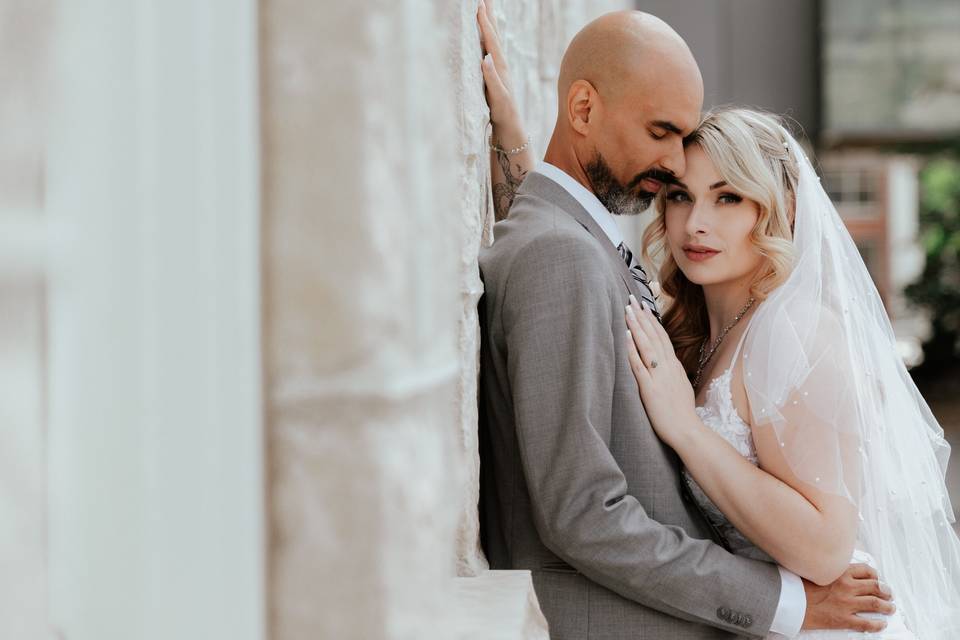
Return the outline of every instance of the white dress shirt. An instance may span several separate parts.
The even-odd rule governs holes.
[[[806,599],[802,581],[797,575],[778,565],[781,581],[780,597],[770,631],[776,637],[791,638],[799,634],[806,611]],[[581,204],[603,231],[615,248],[623,241],[622,234],[613,217],[594,194],[580,183],[560,169],[546,162],[541,161],[534,171],[547,177],[562,187]]]

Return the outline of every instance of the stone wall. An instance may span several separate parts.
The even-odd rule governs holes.
[[[452,450],[453,395],[458,373],[456,279],[461,232],[453,148],[454,124],[437,3],[384,1],[366,3],[364,11],[349,3],[317,3],[306,0],[268,0],[262,3],[263,178],[265,342],[269,457],[271,638],[441,638],[447,606],[445,580],[453,573],[452,548],[456,501]]]
[[[477,301],[482,292],[476,258],[482,242],[490,242],[489,164],[475,1],[382,1],[365,3],[363,11],[348,3],[318,5],[306,0],[262,1],[262,79],[265,350],[269,470],[271,638],[382,638],[519,637],[500,630],[493,615],[489,634],[472,635],[453,606],[452,576],[481,574],[486,567],[477,538]],[[557,66],[568,37],[592,16],[624,4],[605,0],[504,1],[497,9],[519,99],[540,151],[555,120]],[[535,607],[529,608],[528,576],[510,616],[532,638],[546,634]]]

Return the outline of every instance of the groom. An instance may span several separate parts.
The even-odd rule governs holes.
[[[529,569],[553,640],[608,640],[632,638],[717,638],[731,634],[762,637],[771,632],[794,636],[803,628],[850,628],[879,631],[879,623],[854,616],[885,596],[869,568],[851,569],[832,586],[816,586],[773,564],[731,555],[698,509],[682,481],[678,456],[658,440],[646,416],[627,358],[624,307],[631,294],[654,305],[646,276],[624,243],[610,212],[637,213],[646,208],[662,185],[684,174],[683,138],[698,124],[703,95],[701,75],[686,44],[666,23],[641,12],[618,12],[598,18],[576,35],[563,58],[559,81],[559,115],[544,161],[519,187],[507,218],[495,226],[495,242],[479,259],[486,292],[480,304],[482,347],[480,404],[482,473],[481,510],[483,544],[492,569]]]

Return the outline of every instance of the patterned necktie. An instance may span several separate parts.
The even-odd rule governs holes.
[[[617,248],[618,253],[627,265],[630,271],[632,276],[637,283],[641,294],[641,298],[645,306],[649,307],[656,318],[662,322],[660,314],[657,308],[654,295],[650,287],[649,280],[646,273],[640,264],[636,261],[630,249],[622,241]]]

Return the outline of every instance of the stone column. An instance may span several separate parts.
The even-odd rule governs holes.
[[[454,399],[460,368],[457,345],[457,295],[462,205],[452,141],[458,133],[446,65],[446,43],[439,1],[382,0],[363,3],[317,3],[311,0],[263,0],[262,47],[265,315],[271,527],[271,639],[288,640],[310,637],[346,639],[447,638],[459,478],[450,426],[456,418]]]

